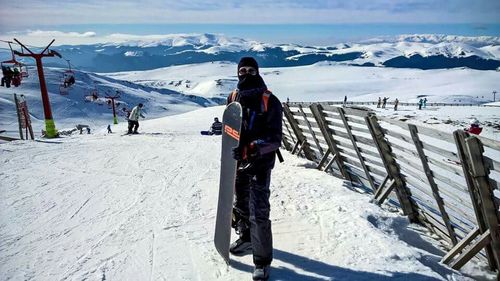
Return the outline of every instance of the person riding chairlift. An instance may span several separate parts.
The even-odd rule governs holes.
[[[71,75],[66,79],[64,81],[64,88],[66,88],[73,85],[75,83],[75,79],[73,75]]]

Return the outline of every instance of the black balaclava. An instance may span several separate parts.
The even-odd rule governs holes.
[[[238,74],[239,81],[237,86],[240,91],[245,91],[253,89],[257,89],[261,88],[266,89],[266,86],[262,78],[259,73],[258,63],[254,58],[250,57],[242,57],[238,65],[237,72],[242,66],[248,67],[252,67],[256,69],[257,73],[256,75],[252,75],[248,74],[242,75],[241,76]]]

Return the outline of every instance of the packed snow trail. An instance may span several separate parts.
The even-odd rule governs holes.
[[[42,142],[13,142],[0,145],[0,280],[251,280],[252,257],[233,258],[232,267],[227,267],[213,246],[214,223],[216,210],[220,161],[220,136],[199,136],[200,130],[206,130],[215,116],[221,117],[223,107],[215,107],[160,119],[140,122],[140,135],[121,136],[127,124],[115,125],[113,134],[104,134],[105,128],[91,135],[80,135]],[[285,163],[277,165],[272,177],[271,211],[275,249],[271,280],[470,280],[461,273],[451,270],[438,263],[443,252],[418,227],[409,225],[405,217],[370,203],[370,196],[349,189],[349,185],[341,180],[316,170],[310,163],[284,152]],[[468,272],[476,276],[486,277],[484,265],[471,264]]]

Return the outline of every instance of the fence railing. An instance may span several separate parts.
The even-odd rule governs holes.
[[[500,214],[499,209],[500,197],[498,189],[500,178],[500,142],[476,136],[471,136],[459,129],[452,134],[384,117],[379,118],[370,109],[355,107],[339,107],[327,102],[321,103],[284,103],[283,134],[283,146],[294,154],[302,156],[316,163],[318,168],[350,181],[355,185],[372,193],[376,203],[381,204],[385,202],[398,206],[411,222],[423,224],[445,241],[450,251],[441,260],[455,269],[459,269],[473,257],[487,260],[491,270],[498,270],[500,266]]]
[[[441,102],[427,102],[426,105],[430,107],[435,106],[476,106],[480,107],[482,106],[486,106],[487,103],[473,103],[451,102],[447,103]],[[346,104],[348,106],[355,106],[372,105],[376,105],[379,103],[375,101],[367,101],[361,102],[351,101],[347,101]],[[398,102],[398,106],[411,106],[418,107],[418,103],[402,102]],[[322,102],[322,104],[335,105],[342,105],[345,103],[342,101],[330,101],[328,102]],[[313,102],[290,102],[287,104],[310,104]],[[394,105],[395,101],[387,101],[385,105]]]

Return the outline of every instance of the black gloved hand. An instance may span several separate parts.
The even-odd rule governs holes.
[[[240,147],[237,146],[232,148],[232,155],[233,159],[238,160],[236,161],[241,161],[243,157],[242,152],[240,148]]]
[[[253,141],[255,142],[250,143],[248,151],[248,157],[250,160],[254,160],[260,157],[261,156],[260,149],[260,148],[257,141]]]

